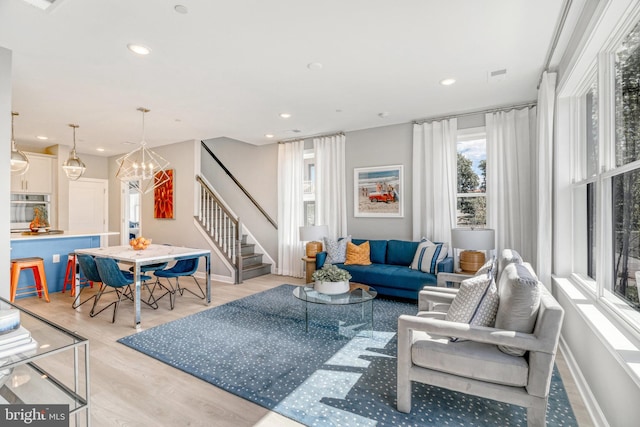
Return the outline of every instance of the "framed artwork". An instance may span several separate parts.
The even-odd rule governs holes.
[[[403,165],[393,165],[391,166],[385,166],[361,168],[354,168],[354,217],[403,217]]]
[[[174,169],[170,169],[163,171],[168,175],[169,179],[154,189],[154,218],[163,219],[174,219]],[[156,179],[161,179],[157,175],[164,172],[156,172]]]

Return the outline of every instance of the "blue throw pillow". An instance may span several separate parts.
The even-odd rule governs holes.
[[[387,244],[387,249],[386,264],[406,266],[407,267],[411,265],[414,256],[419,243],[420,242],[394,240],[389,240]]]

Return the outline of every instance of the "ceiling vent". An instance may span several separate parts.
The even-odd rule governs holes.
[[[63,2],[63,0],[22,0],[25,2],[42,10],[50,12],[52,10],[59,5],[59,4]]]
[[[494,83],[502,81],[506,79],[507,73],[507,69],[499,69],[501,70],[497,70],[489,72],[488,73],[487,77],[488,83]]]

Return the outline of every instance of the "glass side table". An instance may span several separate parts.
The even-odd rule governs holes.
[[[90,417],[89,341],[82,337],[4,299],[0,297],[0,310],[16,310],[20,312],[20,329],[0,335],[0,404],[68,405],[69,426],[90,426]],[[14,335],[18,335],[13,342],[9,342]],[[17,341],[25,344],[16,345]]]
[[[314,290],[313,284],[297,287],[293,290],[293,295],[297,298],[305,302],[305,321],[306,333],[309,329],[309,305],[313,304],[337,306],[342,305],[361,305],[360,313],[361,321],[368,324],[370,326],[369,330],[373,333],[373,301],[377,295],[377,291],[372,287],[355,283],[350,283],[350,290],[346,293],[334,295],[329,295],[320,293]]]

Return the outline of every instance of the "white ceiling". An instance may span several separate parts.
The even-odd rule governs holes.
[[[433,116],[536,100],[536,88],[563,5],[561,0],[315,0],[61,0],[52,10],[43,11],[22,0],[1,0],[0,5],[0,45],[13,51],[13,110],[20,113],[14,126],[18,144],[35,145],[37,134],[50,137],[45,145],[72,144],[72,131],[66,124],[77,123],[78,152],[102,155],[94,150],[102,146],[109,157],[132,149],[124,143],[141,140],[141,114],[135,109],[142,106],[151,109],[146,118],[146,140],[151,147],[191,139],[206,139],[224,136],[259,145],[295,137],[383,126]],[[153,49],[149,56],[140,57],[127,50],[127,43],[141,43]],[[488,82],[488,73],[506,68],[506,80]],[[439,81],[450,76],[458,81],[452,86],[441,86]],[[188,8],[188,14],[178,14],[173,8],[180,3]],[[322,64],[322,69],[308,69],[314,61]],[[291,113],[291,119],[279,118],[281,112]],[[275,134],[275,139],[264,138],[267,133]]]

